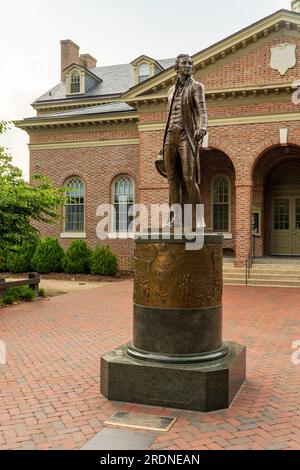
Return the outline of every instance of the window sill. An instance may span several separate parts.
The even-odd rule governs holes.
[[[86,233],[84,232],[63,232],[65,233],[61,233],[60,236],[61,239],[85,239],[86,237]]]
[[[108,239],[112,240],[119,239],[134,239],[134,233],[132,232],[110,232],[112,233],[108,233]]]
[[[233,238],[233,237],[232,233],[223,233],[224,239],[225,240],[232,240]]]

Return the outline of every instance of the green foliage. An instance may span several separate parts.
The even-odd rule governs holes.
[[[37,248],[32,259],[32,269],[40,273],[61,272],[62,270],[62,260],[64,256],[64,251],[56,238],[48,237],[40,240],[38,244]]]
[[[102,247],[96,247],[91,256],[90,261],[90,269],[92,274],[96,274],[113,276],[116,275],[118,268],[116,254],[115,256],[107,245]]]
[[[0,250],[6,245],[20,245],[25,241],[30,240],[38,231],[32,223],[34,222],[49,223],[54,223],[59,216],[59,207],[64,201],[63,190],[55,187],[49,179],[40,175],[33,176],[33,184],[27,183],[23,178],[21,170],[12,164],[12,158],[4,147],[0,147]],[[0,122],[0,134],[4,132],[7,128],[7,123]]]
[[[84,240],[74,240],[71,244],[67,250],[63,259],[62,264],[63,271],[70,274],[77,273],[81,274],[82,273],[90,273],[89,262],[91,254],[91,251]]]
[[[46,296],[46,292],[44,288],[40,288],[39,291],[39,297],[45,298]]]
[[[6,305],[12,305],[15,301],[16,303],[17,297],[15,293],[14,293],[13,289],[7,289],[4,294],[2,298],[1,299],[1,304]]]
[[[25,242],[20,246],[13,247],[8,253],[7,258],[7,263],[6,261],[8,271],[14,273],[20,273],[27,272],[31,270],[31,261],[36,249],[38,241],[37,239],[32,239],[31,241]]]
[[[1,300],[1,303],[5,305],[11,305],[18,300],[31,301],[33,301],[35,297],[34,291],[27,286],[21,286],[17,287],[5,290],[4,294]]]
[[[7,270],[7,250],[4,248],[0,248],[0,272],[6,272]]]

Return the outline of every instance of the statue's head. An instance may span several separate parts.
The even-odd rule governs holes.
[[[193,62],[191,56],[187,54],[181,54],[177,56],[174,68],[178,75],[181,79],[185,79],[190,78],[193,72]]]

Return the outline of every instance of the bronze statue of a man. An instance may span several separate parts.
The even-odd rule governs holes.
[[[192,75],[193,67],[193,63],[191,57],[186,54],[180,54],[177,58],[174,68],[177,73],[177,80],[175,85],[169,90],[168,101],[168,115],[163,144],[163,160],[157,162],[156,166],[159,172],[168,178],[169,186],[169,202],[171,207],[175,204],[182,204],[182,192],[184,184],[187,197],[185,202],[192,204],[201,204],[201,196],[199,187],[200,181],[200,172],[199,149],[203,139],[207,132],[207,118],[204,89],[203,84],[193,79]]]

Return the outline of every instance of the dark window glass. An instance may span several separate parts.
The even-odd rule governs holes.
[[[79,73],[75,71],[75,72],[72,73],[71,78],[71,93],[80,93],[80,77]]]
[[[115,219],[113,225],[113,230],[116,232],[128,232],[129,225],[132,221],[132,217],[129,214],[129,208],[133,205],[134,201],[134,186],[133,182],[131,178],[127,176],[121,176],[116,179],[114,186],[114,197]]]
[[[78,178],[72,178],[67,182],[66,187],[67,189],[66,193],[65,216],[65,232],[84,232],[84,198],[85,200],[84,191],[84,186],[82,181]]]
[[[218,177],[214,180],[213,189],[214,194],[213,205],[213,230],[223,232],[229,232],[229,184],[228,180],[224,177]]]

